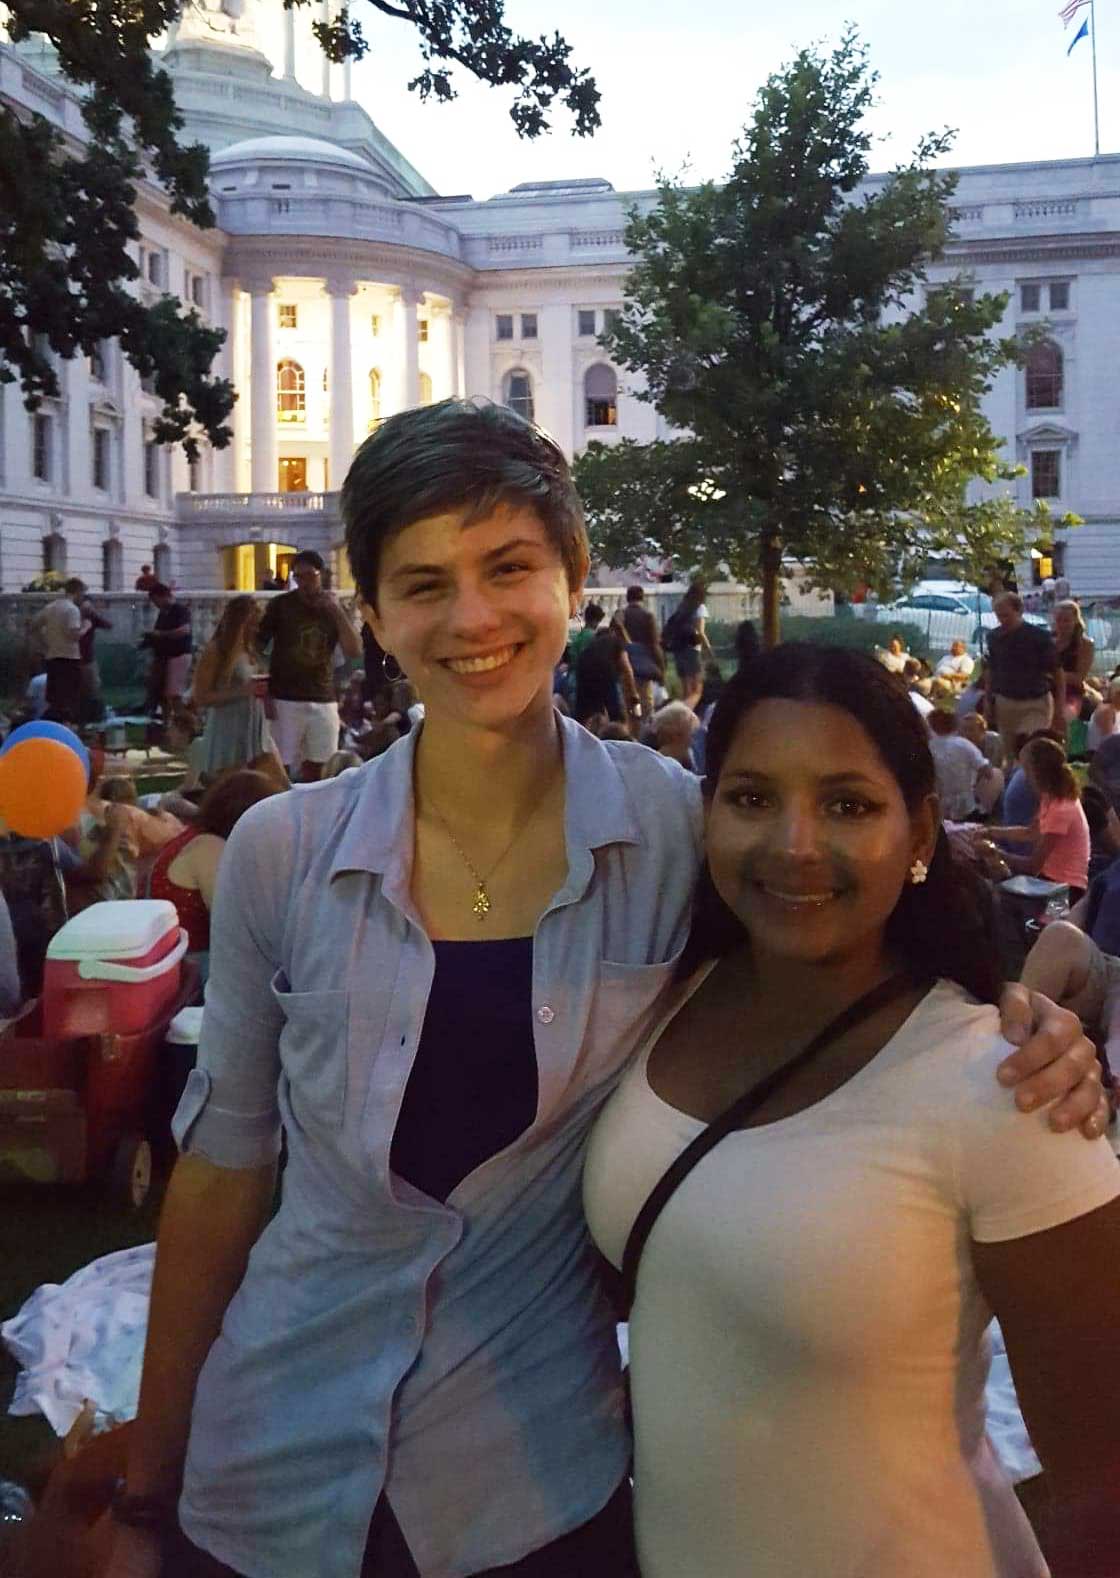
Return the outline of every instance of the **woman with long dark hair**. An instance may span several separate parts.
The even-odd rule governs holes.
[[[764,654],[729,683],[708,732],[706,867],[694,927],[678,973],[682,990],[598,1121],[588,1149],[584,1195],[593,1235],[629,1286],[637,1541],[643,1578],[768,1578],[827,1573],[833,1578],[1025,1578],[1047,1571],[1025,1518],[984,1434],[985,1328],[997,1313],[1036,1448],[1060,1493],[1110,1495],[1120,1461],[1114,1431],[1120,1383],[1104,1373],[1089,1417],[1077,1392],[1083,1356],[1120,1324],[1120,1174],[1107,1143],[1076,1147],[1003,1109],[992,1075],[1004,1050],[996,1008],[1001,984],[985,886],[956,865],[940,820],[928,736],[904,689],[867,655],[793,645]]]
[[[229,768],[240,767],[272,746],[263,700],[255,694],[253,675],[259,661],[255,640],[262,610],[255,597],[247,594],[230,599],[210,641],[199,658],[193,684],[194,703],[208,710],[199,755],[199,771],[208,779]]]

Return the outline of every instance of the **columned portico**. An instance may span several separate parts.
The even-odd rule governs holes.
[[[276,422],[276,380],[274,279],[259,277],[248,282],[251,305],[251,488],[253,492],[271,492],[276,488],[278,471],[278,448]]]
[[[457,369],[451,311],[448,307],[440,305],[429,307],[429,319],[431,326],[433,382],[433,399],[438,400],[450,398],[458,392]]]
[[[338,490],[348,470],[355,446],[350,302],[358,287],[351,275],[327,275],[325,287],[330,303],[330,358],[329,381],[330,403],[329,426],[329,473],[331,488]]]
[[[397,317],[399,328],[400,365],[402,370],[401,399],[400,404],[402,409],[409,409],[420,404],[420,376],[418,330],[418,308],[424,293],[405,285],[400,290],[397,306]]]

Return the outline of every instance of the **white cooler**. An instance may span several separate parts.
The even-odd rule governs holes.
[[[52,939],[47,950],[43,987],[43,1034],[49,1037],[71,1037],[104,1033],[135,1034],[156,1023],[176,999],[180,985],[181,961],[187,950],[187,932],[181,929],[174,905],[166,900],[125,900],[96,903],[66,923]]]

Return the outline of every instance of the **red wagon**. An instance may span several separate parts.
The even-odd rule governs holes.
[[[199,972],[189,959],[181,962],[178,989],[151,1024],[130,1033],[105,1032],[72,1036],[46,1036],[41,1002],[0,1033],[0,1174],[41,1182],[103,1181],[116,1201],[139,1209],[148,1196],[152,1179],[153,1142],[164,1139],[169,1114],[160,1111],[160,1060],[168,1025],[177,1012],[198,998]]]

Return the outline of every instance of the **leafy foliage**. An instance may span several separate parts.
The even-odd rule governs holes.
[[[626,240],[637,261],[626,283],[626,304],[601,341],[616,361],[644,378],[638,398],[652,403],[682,434],[675,443],[591,445],[576,470],[598,554],[620,564],[653,552],[708,571],[720,565],[763,589],[766,639],[778,638],[777,584],[783,558],[802,564],[810,581],[846,592],[863,582],[882,590],[916,575],[928,551],[947,548],[976,565],[1017,553],[1033,533],[1051,534],[1049,512],[1022,513],[1001,487],[1020,473],[1004,461],[980,404],[999,368],[1023,358],[1025,344],[997,336],[1007,297],[972,294],[962,282],[921,295],[927,264],[945,250],[955,176],[929,164],[951,145],[948,133],[924,138],[910,163],[865,188],[870,140],[864,124],[877,79],[851,29],[828,58],[808,49],[765,84],[734,154],[727,183],[693,188],[663,178],[652,211],[630,211]],[[981,502],[965,503],[966,487],[977,478],[990,486]]]
[[[171,211],[206,229],[215,223],[207,195],[208,151],[200,144],[181,146],[176,137],[184,123],[174,104],[171,80],[149,54],[149,43],[178,19],[184,0],[5,0],[6,22],[13,43],[43,33],[55,48],[63,75],[81,89],[89,142],[76,151],[45,118],[0,107],[0,383],[20,382],[29,410],[60,393],[53,359],[93,353],[101,341],[116,338],[141,376],[151,379],[164,404],[153,434],[161,442],[177,442],[194,459],[202,432],[216,449],[228,445],[233,432],[226,422],[236,397],[231,383],[208,372],[225,335],[172,295],[136,286],[139,270],[128,249],[140,236],[134,210],[139,180],[151,175],[167,190]],[[571,48],[559,35],[533,40],[517,36],[504,22],[503,0],[367,0],[375,13],[410,23],[418,32],[426,69],[410,84],[424,98],[453,99],[451,68],[457,64],[488,84],[518,88],[510,113],[520,135],[532,138],[546,130],[557,99],[571,111],[579,135],[591,134],[599,124],[599,93],[588,73],[570,65]],[[352,7],[312,27],[331,60],[361,56],[368,47]],[[312,0],[284,0],[289,9]]]
[[[8,0],[9,34],[16,43],[39,31],[51,39],[66,77],[86,91],[82,109],[90,140],[76,153],[43,116],[24,118],[0,106],[0,383],[19,378],[29,409],[60,392],[49,351],[64,359],[94,352],[100,341],[116,337],[141,376],[151,377],[164,405],[153,432],[162,442],[181,442],[193,458],[199,429],[220,449],[233,436],[225,421],[236,397],[228,381],[211,377],[208,369],[225,336],[167,294],[150,303],[129,288],[139,271],[127,248],[140,235],[134,211],[137,183],[147,171],[166,188],[172,210],[204,229],[214,223],[206,193],[207,153],[200,145],[181,147],[175,137],[183,122],[174,107],[169,76],[152,64],[147,42],[178,15],[179,0]]]
[[[386,0],[366,0],[376,13],[410,23],[417,30],[425,69],[407,85],[425,100],[449,101],[456,96],[449,66],[458,64],[486,84],[519,88],[509,113],[520,136],[534,138],[550,128],[549,113],[557,98],[573,113],[577,135],[591,135],[600,124],[598,89],[587,71],[570,66],[571,46],[557,33],[534,40],[516,35],[505,23],[504,0],[402,0],[398,5]],[[353,15],[353,4],[329,22],[314,21],[313,31],[330,60],[359,59],[369,50],[360,19]],[[284,0],[286,10],[313,4],[317,0]]]

